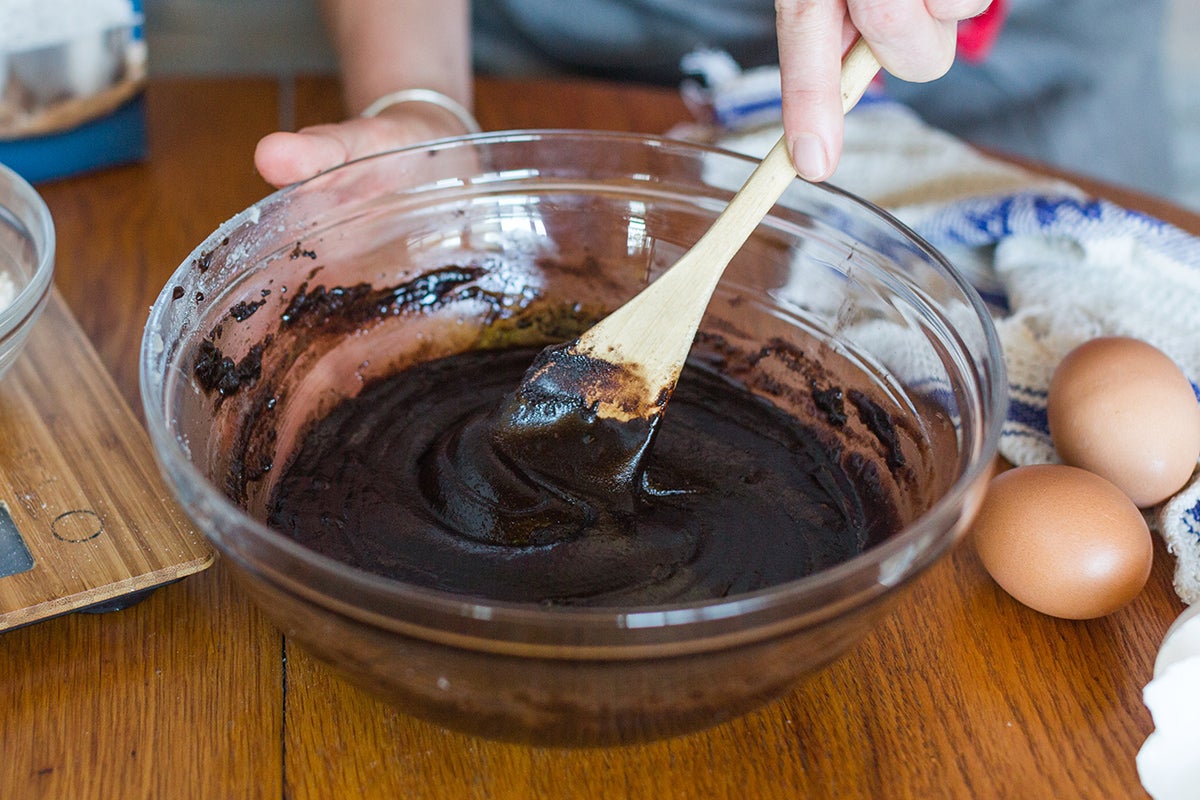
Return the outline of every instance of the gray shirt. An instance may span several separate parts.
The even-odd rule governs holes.
[[[1164,11],[1162,0],[1012,0],[1006,23],[988,59],[975,65],[960,59],[945,77],[925,85],[888,80],[889,94],[912,107],[930,123],[973,142],[1161,194],[1173,189],[1159,55]],[[475,61],[480,72],[507,74],[564,73],[679,84],[681,56],[700,46],[724,49],[745,67],[778,62],[773,0],[474,0]]]
[[[1165,0],[1009,0],[1009,17],[989,58],[978,66],[960,59],[943,79],[921,86],[889,80],[891,95],[911,106],[929,122],[970,141],[1157,193],[1170,194],[1174,188],[1168,120],[1159,67]],[[566,73],[679,85],[681,57],[698,46],[724,48],[744,67],[777,63],[774,0],[472,0],[476,66],[481,72],[513,75]],[[285,72],[333,68],[333,54],[321,33],[314,0],[144,0],[152,72],[260,71]]]
[[[620,79],[677,84],[681,77],[679,62],[685,54],[700,46],[723,48],[745,67],[778,63],[773,0],[474,0],[473,5],[473,36],[476,68],[481,72],[514,75],[562,72]]]

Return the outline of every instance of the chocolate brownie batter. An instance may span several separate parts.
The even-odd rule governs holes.
[[[214,475],[235,502],[308,547],[357,568],[421,586],[498,601],[623,607],[709,600],[774,586],[842,562],[891,535],[924,509],[944,484],[939,449],[954,443],[953,425],[940,410],[921,415],[880,388],[858,365],[811,337],[759,340],[738,327],[736,313],[699,334],[691,358],[661,417],[621,422],[598,417],[563,388],[534,382],[513,394],[545,345],[572,339],[602,316],[604,310],[533,294],[515,275],[538,268],[487,259],[429,269],[395,286],[319,284],[322,266],[296,268],[297,284],[271,283],[235,299],[195,352],[193,376],[211,403],[215,429],[222,438]],[[588,257],[556,266],[559,274],[602,282],[607,272]],[[298,245],[289,262],[316,260]],[[363,388],[344,391],[357,378]]]
[[[496,425],[496,412],[520,381],[538,350],[474,351],[422,364],[380,381],[340,405],[313,428],[275,486],[268,523],[310,547],[353,566],[415,584],[503,601],[625,606],[708,599],[747,592],[790,580],[848,559],[898,528],[897,514],[882,493],[876,465],[860,459],[846,459],[826,438],[709,368],[693,363],[686,369],[650,446],[643,452],[646,430],[614,424],[595,425],[581,415],[578,425],[532,426],[513,455],[512,431]]]

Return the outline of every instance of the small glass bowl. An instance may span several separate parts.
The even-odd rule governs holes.
[[[32,186],[9,168],[0,164],[0,297],[8,302],[0,302],[0,376],[7,372],[17,358],[48,297],[52,283],[56,240],[52,218],[43,200]]]
[[[141,386],[149,431],[164,474],[187,512],[218,548],[247,591],[283,631],[350,678],[419,716],[478,735],[550,745],[595,745],[648,740],[712,725],[766,703],[836,657],[872,627],[902,587],[956,544],[976,510],[989,476],[1006,404],[1004,365],[995,331],[979,297],[944,258],[886,213],[833,187],[796,182],[732,262],[701,326],[701,339],[749,349],[777,339],[822,355],[844,380],[911,412],[929,437],[915,463],[916,483],[898,496],[910,520],[898,534],[833,568],[761,591],[704,602],[633,608],[571,608],[492,602],[406,584],[354,569],[301,546],[262,523],[273,471],[245,481],[246,465],[284,464],[312,420],[405,360],[432,358],[468,349],[495,321],[495,303],[381,317],[362,328],[280,349],[282,310],[301,284],[391,286],[451,263],[482,264],[507,310],[547,300],[611,310],[672,264],[708,227],[757,162],[722,150],[646,136],[562,131],[528,131],[466,136],[363,159],[274,194],[220,226],[178,269],[151,309],[141,351]],[[201,388],[193,371],[201,341],[216,331],[230,363],[242,363],[263,342],[261,373],[223,401]],[[786,383],[802,380],[782,370],[768,378]],[[268,429],[256,424],[268,407],[274,420]]]

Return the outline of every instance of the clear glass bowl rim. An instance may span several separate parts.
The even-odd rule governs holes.
[[[973,450],[968,467],[927,511],[896,535],[840,565],[793,581],[725,599],[640,608],[603,608],[546,606],[486,601],[403,583],[350,567],[309,549],[260,522],[238,508],[194,466],[171,431],[153,382],[154,333],[171,299],[171,290],[195,259],[248,219],[258,219],[258,209],[333,173],[367,167],[375,161],[436,150],[529,142],[583,140],[589,147],[606,143],[672,149],[705,157],[741,161],[751,170],[758,160],[722,148],[645,134],[569,129],[540,129],[492,132],[441,139],[366,156],[277,191],[229,219],[192,251],[164,286],[151,308],[140,350],[140,382],[148,429],[156,456],[168,477],[185,478],[206,510],[254,538],[256,545],[266,545],[279,560],[268,564],[236,561],[256,577],[335,612],[379,628],[432,638],[448,637],[458,645],[486,647],[505,639],[523,652],[540,639],[562,643],[576,639],[561,635],[567,627],[583,642],[597,636],[613,645],[606,648],[554,646],[546,653],[625,653],[623,642],[653,644],[658,632],[669,630],[671,642],[705,640],[704,649],[773,635],[825,622],[849,613],[908,582],[952,547],[966,494],[992,470],[1007,402],[1007,383],[999,340],[984,302],[960,273],[932,246],[885,210],[828,183],[810,184],[814,191],[830,193],[874,216],[925,254],[971,305],[981,322],[986,352],[969,360],[991,364],[993,373],[963,376],[976,384],[981,408],[964,440]],[[892,558],[904,565],[894,581],[880,582],[881,567]],[[293,566],[322,579],[320,585],[296,580]],[[444,633],[438,622],[465,623],[462,633]],[[836,602],[813,604],[813,599],[834,596]],[[218,539],[218,550],[228,548]]]

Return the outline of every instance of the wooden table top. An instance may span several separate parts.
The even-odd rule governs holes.
[[[533,748],[474,739],[408,717],[351,686],[281,636],[234,586],[222,564],[162,589],[126,611],[56,618],[0,635],[0,798],[429,798],[646,797],[650,798],[1143,797],[1133,758],[1153,725],[1140,699],[1162,635],[1182,607],[1170,588],[1171,558],[1159,544],[1149,586],[1131,606],[1100,621],[1070,622],[1044,617],[1017,604],[990,582],[967,544],[917,580],[888,619],[836,663],[771,706],[705,732],[638,747],[573,751]],[[151,155],[145,163],[39,186],[58,227],[57,286],[138,416],[137,350],[148,307],[171,273],[220,222],[269,193],[251,165],[256,139],[281,125],[281,99],[295,102],[297,126],[340,117],[337,86],[329,79],[305,79],[285,88],[271,79],[161,80],[147,90]],[[674,92],[599,84],[483,81],[477,96],[483,127],[570,127],[662,132],[688,115]],[[1094,191],[1200,234],[1200,217],[1160,200],[1074,179]]]

